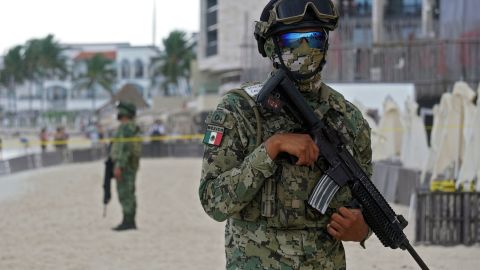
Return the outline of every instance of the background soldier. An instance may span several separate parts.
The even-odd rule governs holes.
[[[118,114],[117,118],[121,123],[116,132],[113,141],[110,154],[114,164],[114,176],[117,181],[117,185],[118,197],[122,207],[123,213],[123,222],[112,230],[120,231],[132,229],[136,229],[135,217],[136,211],[135,183],[136,173],[139,167],[139,161],[141,149],[141,144],[139,138],[140,132],[140,128],[135,124],[134,120],[136,113],[136,108],[133,104],[125,102],[121,102],[117,104]]]
[[[369,229],[360,210],[346,208],[352,201],[350,190],[345,186],[337,192],[324,215],[308,205],[307,201],[314,186],[328,168],[326,160],[319,156],[320,151],[309,135],[301,131],[306,129],[286,112],[280,100],[273,95],[266,106],[251,105],[262,88],[262,84],[245,84],[239,90],[226,93],[215,111],[206,118],[207,129],[204,140],[205,148],[199,194],[202,205],[207,213],[217,221],[227,220],[225,234],[227,269],[302,269],[319,270],[346,269],[346,263],[342,241],[363,241],[369,236]],[[272,0],[265,8],[256,27],[255,35],[260,53],[272,60],[275,69],[283,69],[294,82],[317,116],[340,133],[357,161],[368,174],[372,173],[370,138],[370,129],[360,112],[340,94],[323,83],[320,73],[325,63],[329,33],[337,27],[338,15],[331,0]],[[285,158],[280,158],[282,152],[298,158],[296,164]]]

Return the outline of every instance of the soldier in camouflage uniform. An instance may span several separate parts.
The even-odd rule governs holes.
[[[123,222],[112,230],[120,231],[132,229],[136,229],[135,217],[136,211],[135,183],[136,173],[139,167],[139,162],[141,147],[140,141],[138,139],[140,132],[140,128],[135,124],[134,120],[136,113],[136,108],[133,104],[125,102],[121,102],[117,104],[118,114],[118,119],[121,123],[116,132],[113,140],[110,154],[114,164],[114,176],[116,180],[118,196],[123,212]]]
[[[276,104],[267,108],[253,103],[263,84],[245,84],[240,91],[231,91],[223,97],[216,110],[206,118],[207,129],[204,140],[205,148],[199,194],[202,205],[207,214],[217,221],[227,221],[225,229],[226,269],[340,270],[346,268],[345,256],[342,241],[364,242],[371,232],[364,220],[361,210],[343,207],[351,203],[352,197],[348,187],[341,188],[336,194],[324,215],[308,205],[307,200],[315,185],[327,169],[328,165],[310,136],[302,132],[305,128]],[[322,82],[320,72],[324,64],[328,45],[328,32],[336,28],[338,16],[331,0],[272,0],[266,7],[256,27],[256,36],[261,54],[271,59],[275,69],[282,68],[293,79],[306,100],[318,116],[344,136],[348,147],[364,170],[371,175],[372,170],[370,136],[370,128],[358,110],[340,94]],[[286,153],[299,159],[296,163],[280,158],[279,153]]]

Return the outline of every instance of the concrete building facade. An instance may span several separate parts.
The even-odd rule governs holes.
[[[256,42],[253,37],[254,27],[254,22],[258,20],[262,11],[268,0],[247,0],[241,1],[219,0],[200,0],[201,5],[201,18],[198,53],[198,67],[203,76],[203,82],[196,88],[201,93],[217,93],[236,87],[243,81],[261,81],[266,77],[271,68],[271,63],[259,55]],[[332,73],[332,80],[338,82],[346,79],[351,81],[356,79],[355,70],[358,56],[357,49],[370,48],[375,43],[411,40],[423,37],[422,26],[422,21],[424,2],[430,3],[433,10],[438,0],[333,0],[341,16],[339,27],[337,31],[331,33],[330,40],[331,53],[328,59],[331,69],[327,66],[325,73]],[[344,51],[345,47],[350,47],[350,51]]]
[[[253,37],[254,29],[254,21],[258,21],[263,7],[270,1],[266,0],[245,0],[241,1],[221,0],[200,0],[201,13],[200,30],[198,48],[198,66],[204,77],[204,81],[199,87],[198,91],[202,93],[216,92],[221,91],[238,84],[241,80],[243,70],[251,57],[244,52],[251,51],[256,44]]]

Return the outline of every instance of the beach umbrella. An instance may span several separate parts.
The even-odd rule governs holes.
[[[406,102],[406,109],[403,124],[404,131],[401,154],[401,160],[404,167],[412,169],[421,170],[425,167],[428,159],[429,151],[426,132],[424,123],[421,117],[417,115],[418,105],[416,102],[409,98]]]
[[[378,146],[378,141],[381,140],[380,136],[378,132],[378,128],[377,124],[373,118],[368,114],[368,110],[366,106],[363,105],[359,100],[355,99],[354,101],[353,99],[353,104],[358,108],[369,125],[369,126],[371,130],[371,137],[372,155],[376,155],[374,154],[377,150],[374,146]]]
[[[400,155],[402,144],[402,135],[403,127],[401,121],[400,111],[398,106],[394,100],[388,96],[384,102],[384,113],[377,128],[379,139],[375,144],[376,145],[372,144],[372,149],[374,149],[373,156],[373,160],[377,161],[378,160],[390,159],[395,157],[399,157]]]
[[[439,117],[440,113],[440,105],[438,104],[432,108],[433,114],[433,123],[431,132],[430,137],[430,148],[428,158],[426,163],[422,171],[421,178],[422,183],[426,178],[427,173],[432,172],[438,151],[441,146],[441,143],[439,139],[437,139],[441,137],[440,131],[441,131],[440,127],[443,119]],[[443,102],[446,95],[442,95],[440,104]]]
[[[440,117],[440,105],[443,101],[444,103],[444,98],[451,98],[451,95],[447,93],[442,96],[440,104],[434,106],[433,111],[433,125],[432,127],[430,140],[431,150],[434,148],[437,150],[441,147],[442,142],[440,140],[442,130],[441,125],[443,124],[443,120],[445,120]]]
[[[476,93],[472,90],[464,100],[464,119],[463,128],[464,150],[462,158],[462,164],[459,172],[458,179],[456,184],[458,189],[462,185],[469,190],[470,185],[473,180],[476,177],[480,152],[480,140],[480,127],[479,123],[480,119],[480,111],[479,107],[474,105],[473,102]]]
[[[438,114],[439,121],[437,122],[438,126],[436,141],[436,143],[440,145],[438,149],[435,149],[434,157],[434,161],[432,173],[432,180],[440,176],[447,178],[445,179],[457,178],[461,163],[461,158],[464,153],[464,140],[463,136],[464,112],[465,104],[471,101],[473,91],[465,82],[457,82],[454,86],[452,94],[447,93],[442,96]]]

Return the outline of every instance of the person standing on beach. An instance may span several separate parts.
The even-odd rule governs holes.
[[[136,124],[134,120],[136,115],[136,108],[134,104],[126,102],[118,102],[117,107],[118,112],[117,117],[120,124],[112,141],[112,145],[110,155],[114,163],[114,169],[113,173],[117,183],[118,198],[122,207],[123,219],[119,225],[112,229],[116,231],[120,231],[136,229],[136,224],[135,220],[136,210],[135,184],[136,174],[139,167],[139,163],[141,148],[141,144],[138,138],[140,134],[140,129]]]
[[[40,133],[39,136],[40,144],[42,153],[46,152],[47,147],[48,143],[48,133],[46,127],[42,128]]]
[[[249,83],[224,95],[216,109],[206,119],[205,147],[199,191],[199,198],[206,213],[217,222],[226,221],[225,234],[226,269],[275,269],[346,270],[346,260],[342,241],[353,241],[362,243],[372,234],[355,202],[348,187],[341,187],[333,197],[324,214],[309,205],[308,201],[315,186],[330,166],[319,148],[307,132],[304,124],[298,122],[289,112],[277,95],[270,94],[267,104],[256,104],[256,97],[263,87],[263,83]],[[273,72],[280,70],[288,75],[316,115],[339,133],[363,170],[371,175],[372,170],[370,128],[359,110],[336,91],[323,82],[320,72],[326,63],[329,35],[337,26],[338,14],[332,0],[271,0],[264,9],[260,21],[256,23],[255,35],[261,55],[270,59],[273,65]],[[282,158],[285,154],[297,159]]]
[[[69,135],[66,133],[65,129],[66,128],[62,126],[58,126],[54,135],[54,141],[53,139],[54,146],[57,151],[65,151],[67,148]]]
[[[149,132],[151,149],[152,149],[154,156],[159,156],[161,151],[162,140],[162,136],[166,136],[165,127],[162,120],[160,119],[156,119]]]

